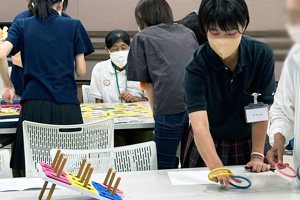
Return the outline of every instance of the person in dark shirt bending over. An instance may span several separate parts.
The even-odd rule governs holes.
[[[184,79],[185,99],[186,109],[189,115],[192,127],[188,136],[184,156],[183,167],[193,167],[206,166],[211,170],[228,165],[248,165],[253,171],[258,172],[269,170],[271,166],[264,163],[264,156],[270,147],[266,138],[268,119],[251,123],[245,118],[245,107],[254,102],[253,94],[259,95],[258,101],[264,103],[265,115],[268,116],[268,105],[272,104],[274,100],[275,85],[274,70],[274,62],[272,49],[267,45],[243,34],[249,23],[250,19],[247,5],[244,0],[206,0],[201,3],[199,11],[199,21],[202,27],[203,31],[207,33],[208,42],[198,48],[185,71]],[[231,176],[219,176],[215,181],[228,186]],[[218,170],[212,175],[217,175],[227,171]]]

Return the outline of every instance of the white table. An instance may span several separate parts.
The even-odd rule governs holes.
[[[225,200],[265,200],[269,199],[276,200],[299,200],[300,196],[300,187],[293,186],[290,182],[271,172],[261,174],[244,172],[243,166],[236,166],[232,167],[228,167],[237,175],[242,175],[248,177],[252,182],[252,187],[246,190],[231,188],[226,188],[217,184],[195,185],[172,185],[167,172],[172,171],[178,172],[179,170],[171,170],[124,173],[118,173],[117,176],[123,177],[119,188],[125,191],[125,195],[124,200],[199,200],[203,199],[208,200],[214,200],[218,199]],[[31,199],[37,199],[40,192],[36,190],[34,191],[10,192],[0,193],[0,199],[10,200]],[[54,192],[52,199],[55,200],[66,200],[64,199],[84,200],[91,199],[77,193],[64,189],[59,189]],[[103,181],[105,174],[93,175],[92,179],[99,182]],[[200,168],[196,169],[185,169],[180,171],[189,171],[208,170],[205,168]],[[47,195],[48,191],[44,194]]]
[[[154,119],[152,118],[141,118],[138,123],[129,123],[115,124],[114,129],[117,130],[121,130],[138,129],[153,129],[154,127]],[[16,132],[16,127],[13,127],[9,128],[0,128],[0,134],[15,134]],[[15,122],[19,120],[16,118],[14,119],[9,119],[1,120],[0,118],[0,123],[9,122]],[[150,108],[150,106],[148,102],[141,102],[143,105]],[[88,123],[93,121],[86,121],[83,123]]]
[[[0,123],[14,123],[14,127],[8,128],[9,127],[3,128],[0,127],[0,135],[3,134],[15,134],[16,132],[16,128],[18,120],[18,118],[13,118],[11,119],[0,119]]]

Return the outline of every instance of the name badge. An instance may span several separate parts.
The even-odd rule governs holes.
[[[269,114],[268,105],[262,104],[262,106],[256,107],[253,106],[256,104],[251,104],[253,105],[245,106],[245,110],[246,118],[247,123],[251,123],[263,121],[268,121],[269,119]]]
[[[246,120],[247,123],[251,123],[264,121],[268,121],[269,119],[269,114],[268,105],[265,104],[260,102],[257,102],[257,97],[261,95],[256,93],[255,93],[251,95],[254,96],[254,103],[252,103],[247,106],[245,106],[245,110]]]

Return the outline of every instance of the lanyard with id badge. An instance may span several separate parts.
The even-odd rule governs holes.
[[[254,98],[254,103],[251,103],[247,106],[245,106],[245,110],[246,120],[247,123],[251,123],[264,121],[268,121],[269,119],[269,112],[268,105],[257,101],[258,97],[262,94],[257,93],[253,93],[252,95]]]
[[[120,97],[121,93],[119,83],[119,81],[117,71],[116,65],[112,62],[111,62],[115,71],[116,82],[119,95]],[[125,74],[126,74],[125,91],[127,91],[127,81],[128,69],[126,64]],[[122,98],[121,101],[122,102],[123,102]]]

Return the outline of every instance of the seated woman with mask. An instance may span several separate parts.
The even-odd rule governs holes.
[[[110,59],[106,61],[100,62],[93,69],[90,87],[90,97],[95,98],[97,103],[106,103],[125,102],[129,103],[132,102],[147,101],[147,98],[144,97],[144,93],[140,86],[140,82],[127,81],[127,59],[129,50],[130,42],[130,38],[129,34],[124,31],[120,30],[114,30],[107,35],[105,39],[106,49],[110,56]]]

